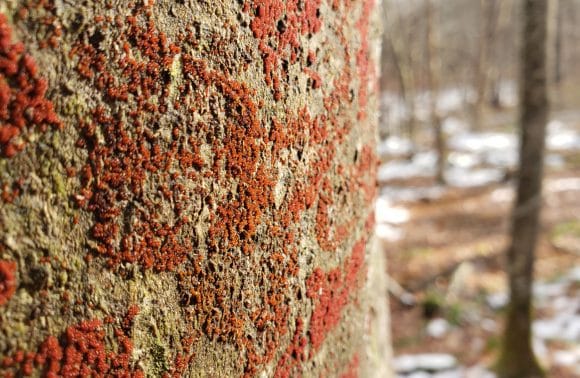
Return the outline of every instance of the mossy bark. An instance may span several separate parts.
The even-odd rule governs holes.
[[[388,340],[377,340],[377,335],[385,335],[385,293],[374,294],[384,272],[380,252],[373,245],[373,202],[376,191],[377,64],[380,57],[377,2],[306,1],[105,1],[15,0],[0,2],[0,214],[0,375],[245,376],[325,376],[388,374]]]

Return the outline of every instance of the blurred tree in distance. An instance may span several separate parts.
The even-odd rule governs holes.
[[[549,109],[547,89],[546,49],[547,31],[547,0],[527,0],[523,3],[524,9],[524,22],[522,33],[523,44],[521,57],[520,90],[520,163],[516,202],[512,214],[511,235],[512,241],[507,253],[507,270],[509,277],[510,297],[502,349],[497,368],[497,372],[500,378],[527,378],[544,376],[534,354],[531,343],[532,289],[535,252],[537,241],[541,200],[546,127]]]

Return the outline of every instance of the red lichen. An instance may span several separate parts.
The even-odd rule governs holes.
[[[15,292],[16,290],[16,280],[15,273],[16,275],[17,266],[16,262],[12,261],[4,260],[0,260],[0,306],[5,305]]]
[[[17,197],[19,197],[22,192],[23,187],[25,180],[21,178],[9,184],[0,182],[0,201],[6,203],[10,203],[14,202]]]
[[[62,128],[63,125],[54,111],[53,103],[45,98],[48,83],[38,75],[38,70],[34,60],[31,56],[25,53],[23,44],[19,43],[12,44],[11,30],[5,15],[0,14],[0,157],[11,158],[26,147],[23,136],[31,130],[45,132],[49,127]]]
[[[73,326],[69,326],[61,337],[49,336],[40,344],[35,352],[26,352],[19,350],[12,355],[4,358],[0,363],[0,373],[7,377],[23,375],[30,376],[36,371],[48,378],[55,377],[89,377],[131,377],[140,378],[145,376],[139,368],[134,368],[131,364],[132,344],[128,335],[132,326],[132,317],[135,311],[133,306],[121,327],[113,330],[117,346],[116,351],[111,350],[107,345],[107,336],[102,322],[97,319],[85,321]]]
[[[343,68],[331,82],[324,84],[314,65],[326,62],[300,43],[321,29],[320,0],[286,1],[246,1],[245,8],[252,18],[250,25],[261,53],[266,83],[272,88],[274,99],[285,98],[289,64],[297,64],[323,97],[324,109],[313,111],[305,107],[272,116],[269,107],[262,111],[250,86],[232,77],[231,56],[220,48],[212,46],[209,60],[197,58],[201,47],[194,30],[185,30],[174,40],[157,29],[149,6],[135,5],[128,17],[116,17],[114,38],[100,38],[98,49],[83,35],[71,51],[79,76],[99,92],[89,120],[80,124],[77,146],[87,151],[87,163],[69,172],[79,174],[82,188],[76,197],[79,206],[93,213],[92,238],[97,241],[96,255],[105,257],[113,270],[121,263],[135,263],[146,269],[175,273],[187,325],[198,324],[198,329],[183,330],[184,340],[193,334],[233,345],[239,350],[245,376],[252,376],[277,357],[293,322],[297,325],[291,341],[278,366],[277,374],[292,374],[296,365],[313,357],[329,333],[337,326],[357,284],[364,260],[364,242],[354,244],[352,229],[361,229],[367,207],[353,208],[353,203],[371,203],[375,188],[373,168],[375,163],[372,144],[354,152],[351,136],[356,132],[353,117],[362,103],[355,97],[357,78],[363,72],[354,67],[356,50],[344,43]],[[309,281],[308,299],[315,305],[307,329],[290,307],[297,294],[301,236],[314,231],[320,248],[343,260],[343,264],[328,273],[316,269]],[[183,373],[194,355],[183,340],[168,375]],[[274,200],[274,187],[283,178],[286,192],[278,204]],[[226,41],[211,34],[208,45],[225,46]],[[107,18],[95,16],[95,28],[106,27]],[[181,68],[177,88],[173,77],[176,66]],[[337,25],[333,29],[340,41],[345,39]],[[315,223],[315,230],[304,229],[305,224]],[[281,179],[280,165],[288,175]],[[342,257],[352,249],[352,257]],[[231,280],[235,274],[243,281]]]
[[[328,333],[338,325],[343,308],[348,304],[348,300],[352,290],[356,288],[360,273],[364,264],[365,248],[365,239],[358,241],[353,248],[352,255],[345,262],[343,266],[332,270],[327,273],[322,272],[318,267],[307,280],[307,296],[315,302],[315,306],[310,319],[309,335],[311,344],[314,351],[319,349],[326,337]]]
[[[272,87],[275,100],[280,100],[285,91],[282,86],[283,78],[289,74],[287,64],[297,63],[299,56],[305,55],[312,60],[312,55],[304,52],[300,40],[300,36],[309,36],[320,31],[322,23],[319,13],[321,5],[321,0],[307,0],[303,1],[293,0],[282,2],[278,0],[249,0],[244,3],[244,12],[251,12],[253,17],[250,26],[254,36],[259,42],[259,49],[262,55],[266,83]],[[314,89],[319,87],[318,82],[314,82]]]

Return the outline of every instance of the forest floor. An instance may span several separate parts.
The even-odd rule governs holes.
[[[392,337],[397,369],[400,377],[484,377],[498,355],[508,294],[504,262],[505,251],[508,245],[509,219],[514,193],[513,169],[507,167],[503,177],[483,181],[481,185],[459,185],[449,188],[438,187],[428,175],[390,176],[383,183],[382,197],[377,205],[378,232],[389,261],[389,276],[396,284],[391,286]],[[580,377],[580,148],[559,152],[559,163],[548,167],[544,183],[544,197],[535,273],[533,341],[536,354],[551,378]]]

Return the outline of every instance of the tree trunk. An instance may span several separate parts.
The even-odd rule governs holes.
[[[520,168],[516,202],[513,210],[511,227],[512,239],[507,255],[507,267],[511,296],[508,310],[502,350],[498,365],[498,375],[503,378],[519,378],[538,377],[543,375],[534,355],[531,344],[532,290],[534,261],[541,204],[541,195],[546,124],[548,119],[548,108],[546,60],[547,0],[524,0],[523,48],[521,58],[520,123],[521,133]]]
[[[412,67],[412,52],[407,52],[408,56],[404,57],[402,43],[397,40],[395,36],[391,34],[387,34],[384,41],[391,51],[391,55],[397,78],[399,82],[400,94],[404,102],[408,113],[406,121],[406,131],[410,141],[414,144],[416,141],[416,130],[417,122],[415,112],[415,82],[414,73]],[[384,42],[382,46],[386,47]]]
[[[369,291],[382,285],[384,263],[372,240],[375,184],[379,15],[372,0],[357,3],[315,0],[265,1],[92,1],[14,0],[0,3],[0,376],[253,376],[388,375],[385,294]]]
[[[438,47],[437,29],[435,25],[436,19],[434,0],[426,0],[426,40],[427,46],[426,50],[427,60],[427,81],[429,92],[431,125],[433,129],[435,145],[435,149],[437,152],[437,159],[435,177],[438,184],[445,184],[445,165],[447,156],[446,149],[446,143],[441,119],[437,107],[439,88],[440,63],[437,49]]]
[[[559,98],[562,92],[558,90],[562,80],[562,45],[563,31],[562,27],[563,15],[563,5],[560,0],[548,0],[547,53],[547,59],[548,83],[550,88],[557,89],[553,92],[555,103],[559,103]]]
[[[474,106],[473,125],[473,130],[482,130],[485,123],[485,116],[484,111],[486,100],[488,96],[491,81],[493,77],[493,64],[490,56],[493,49],[496,36],[498,17],[499,19],[499,11],[501,6],[497,0],[480,0],[480,13],[479,42],[478,57],[476,67],[476,102]]]

